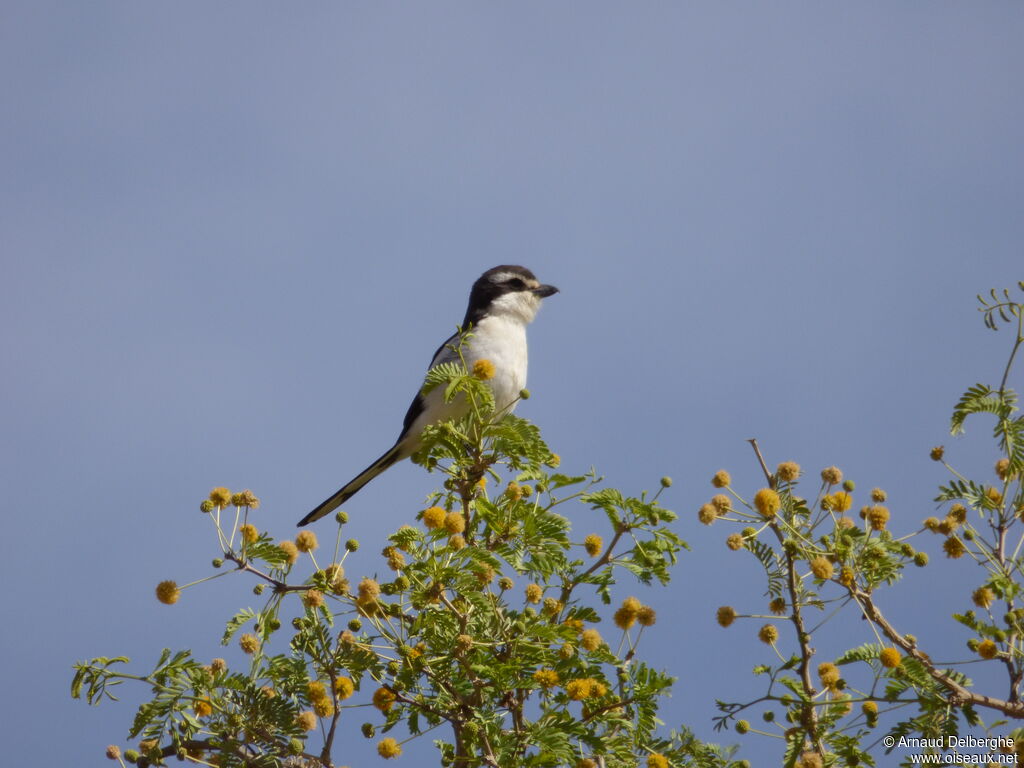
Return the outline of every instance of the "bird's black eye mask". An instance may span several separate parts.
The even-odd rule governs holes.
[[[532,291],[531,285],[537,282],[532,272],[522,267],[510,265],[503,265],[487,271],[474,283],[471,290],[468,309],[462,327],[479,322],[493,301],[506,294]]]

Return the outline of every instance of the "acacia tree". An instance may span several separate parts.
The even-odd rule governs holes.
[[[859,520],[850,514],[855,505],[855,487],[836,466],[807,479],[796,462],[785,461],[770,470],[755,439],[751,443],[765,486],[745,497],[723,469],[711,481],[721,491],[700,508],[698,518],[707,525],[721,519],[740,527],[725,540],[729,550],[749,552],[765,567],[768,605],[741,615],[729,604],[718,609],[717,622],[725,628],[742,618],[763,622],[757,637],[773,649],[775,661],[755,666],[753,673],[766,679],[764,694],[751,702],[720,702],[716,727],[784,739],[786,766],[872,765],[879,750],[890,753],[912,737],[932,744],[915,742],[914,755],[946,752],[964,724],[992,735],[977,745],[991,764],[1014,763],[1024,752],[1024,731],[1008,722],[1024,717],[1021,685],[1024,678],[1024,555],[1024,489],[1024,417],[1018,414],[1016,393],[1008,385],[1017,351],[1024,342],[1024,305],[993,289],[988,297],[978,296],[986,326],[996,331],[1002,323],[1016,327],[1012,348],[998,386],[971,385],[953,409],[951,434],[961,433],[969,416],[986,413],[995,417],[994,440],[998,455],[991,478],[971,479],[959,472],[941,447],[932,448],[931,459],[942,463],[951,476],[935,497],[940,513],[915,524],[889,512],[886,491],[874,487],[860,505]],[[908,635],[880,605],[908,565],[929,566],[924,538],[940,535],[946,559],[972,558],[979,569],[968,606],[950,605],[953,620],[970,630],[966,658],[959,663],[936,664],[928,653],[929,639]],[[815,635],[827,622],[845,620],[851,629],[866,624],[852,618],[866,618],[870,641],[825,657],[815,650]],[[983,660],[1004,669],[1008,694],[978,691],[962,670],[964,664]],[[756,706],[764,724],[756,728],[743,716]],[[888,731],[876,732],[880,716],[885,718]]]
[[[338,511],[334,544],[321,548],[316,534],[308,529],[280,542],[259,528],[259,500],[249,491],[234,494],[217,487],[202,504],[218,543],[217,574],[180,588],[174,581],[162,581],[155,592],[162,603],[176,604],[185,589],[227,573],[254,580],[263,606],[239,611],[227,623],[222,643],[238,642],[249,664],[233,669],[221,658],[202,664],[188,651],[164,650],[155,668],[145,675],[128,672],[126,657],[99,658],[77,665],[71,695],[96,703],[124,680],[150,685],[153,697],[139,708],[128,735],[141,740],[137,749],[108,748],[110,758],[143,766],[160,764],[170,756],[214,766],[333,765],[341,733],[361,731],[383,759],[400,757],[405,743],[431,735],[442,766],[634,766],[640,761],[653,768],[671,765],[737,766],[729,750],[699,742],[685,728],[665,735],[656,731],[659,698],[668,693],[673,678],[646,665],[637,654],[640,639],[656,625],[656,611],[632,596],[611,609],[612,588],[624,573],[643,583],[667,583],[683,543],[667,525],[677,517],[658,502],[671,480],[665,477],[654,495],[625,496],[593,474],[573,476],[556,472],[559,462],[530,422],[498,410],[486,381],[495,373],[489,361],[479,361],[468,371],[463,363],[444,364],[429,371],[424,389],[443,387],[446,400],[463,399],[469,406],[463,419],[428,427],[415,461],[445,477],[429,504],[393,533],[381,551],[388,578],[349,576],[375,569],[351,539],[342,544],[346,515]],[[575,537],[561,511],[572,503],[596,510],[594,530]]]
[[[444,387],[447,399],[466,398],[466,417],[428,428],[416,461],[444,477],[443,488],[380,550],[389,578],[346,576],[372,570],[353,539],[342,543],[346,515],[338,512],[335,541],[322,549],[311,530],[280,542],[258,528],[257,497],[217,488],[203,504],[218,541],[217,575],[253,579],[263,607],[241,610],[228,621],[223,643],[237,642],[250,661],[235,670],[219,659],[203,664],[186,651],[164,651],[154,671],[142,676],[126,671],[123,656],[78,663],[71,693],[97,703],[125,680],[141,681],[153,691],[132,722],[129,737],[142,739],[137,749],[108,748],[110,758],[147,767],[172,757],[216,766],[333,765],[341,733],[361,732],[385,759],[399,757],[406,743],[430,735],[442,766],[745,767],[734,750],[699,741],[685,726],[666,735],[656,728],[659,701],[673,681],[638,657],[639,640],[656,625],[656,612],[632,596],[612,606],[612,592],[622,575],[666,584],[683,543],[668,526],[676,516],[658,503],[668,479],[655,494],[630,497],[602,485],[597,475],[566,475],[532,423],[496,410],[486,381],[493,372],[486,363],[443,365],[429,372],[425,388]],[[751,441],[762,488],[745,495],[724,469],[711,480],[718,492],[697,513],[705,525],[720,521],[738,527],[725,540],[730,551],[752,553],[765,570],[767,606],[718,609],[720,626],[753,619],[771,656],[752,671],[766,682],[763,695],[749,702],[718,701],[717,728],[781,739],[786,768],[871,765],[906,738],[939,739],[960,733],[963,726],[998,737],[981,745],[991,763],[1014,762],[1024,751],[1024,731],[1009,723],[1024,716],[1021,687],[1024,676],[1024,488],[1024,423],[1008,381],[1024,335],[1024,305],[994,291],[980,306],[988,328],[1015,323],[1016,335],[999,386],[972,385],[953,409],[952,432],[959,433],[973,414],[992,414],[998,458],[992,479],[968,479],[936,447],[931,456],[951,472],[935,499],[941,512],[914,527],[889,510],[885,490],[873,488],[853,516],[857,490],[836,466],[809,480],[795,461],[770,468],[756,441]],[[929,639],[909,636],[882,606],[908,566],[931,567],[924,540],[939,535],[946,559],[972,558],[979,570],[968,606],[951,606],[954,620],[970,631],[965,662],[990,663],[1005,671],[1008,694],[977,690],[958,663],[938,664],[928,655]],[[815,638],[824,624],[837,621],[866,636],[826,657]],[[597,510],[604,529],[574,536],[563,510],[574,504]],[[159,600],[173,605],[185,588],[167,580],[156,587]]]

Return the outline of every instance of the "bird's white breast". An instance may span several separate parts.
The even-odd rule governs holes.
[[[528,355],[525,324],[517,317],[508,315],[487,316],[473,327],[470,338],[461,351],[468,369],[476,362],[485,359],[491,362],[495,370],[493,378],[487,381],[494,394],[496,411],[508,413],[513,410],[520,392],[526,385]],[[468,406],[463,396],[459,395],[451,403],[446,403],[443,398],[444,387],[437,387],[426,396],[423,410],[410,428],[412,438],[405,447],[404,455],[409,455],[418,447],[420,434],[425,426],[444,420],[459,418],[466,413]]]
[[[497,315],[483,318],[473,330],[466,359],[467,365],[471,367],[476,360],[487,359],[495,366],[495,376],[488,382],[494,392],[496,408],[500,410],[513,404],[526,384],[528,361],[526,330],[525,324],[517,317]]]

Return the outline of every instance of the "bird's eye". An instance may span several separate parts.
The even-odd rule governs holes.
[[[511,278],[505,283],[510,287],[517,290],[523,290],[526,286],[525,282],[519,278]]]

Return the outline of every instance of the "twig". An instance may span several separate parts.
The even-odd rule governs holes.
[[[776,485],[776,480],[769,470],[759,448],[756,437],[746,441],[750,443],[755,453],[770,488],[775,489]]]
[[[590,567],[579,576],[575,582],[563,587],[559,601],[564,607],[567,604],[572,591],[577,586],[585,579],[599,569],[610,563],[612,559],[612,554],[616,545],[622,537],[629,529],[624,526],[618,526],[616,532],[602,556],[595,561]]]
[[[312,585],[290,585],[267,574],[251,565],[248,560],[243,560],[232,552],[225,553],[226,560],[227,559],[237,564],[238,569],[249,572],[273,585],[276,592],[282,593],[294,591],[307,591],[314,588]]]
[[[849,589],[851,595],[861,606],[870,621],[879,627],[886,636],[913,658],[920,662],[925,670],[932,678],[950,691],[950,703],[957,706],[969,703],[996,710],[1016,719],[1024,719],[1024,703],[1006,701],[970,691],[955,681],[942,671],[936,668],[929,657],[903,636],[884,616],[868,594],[853,584]]]

